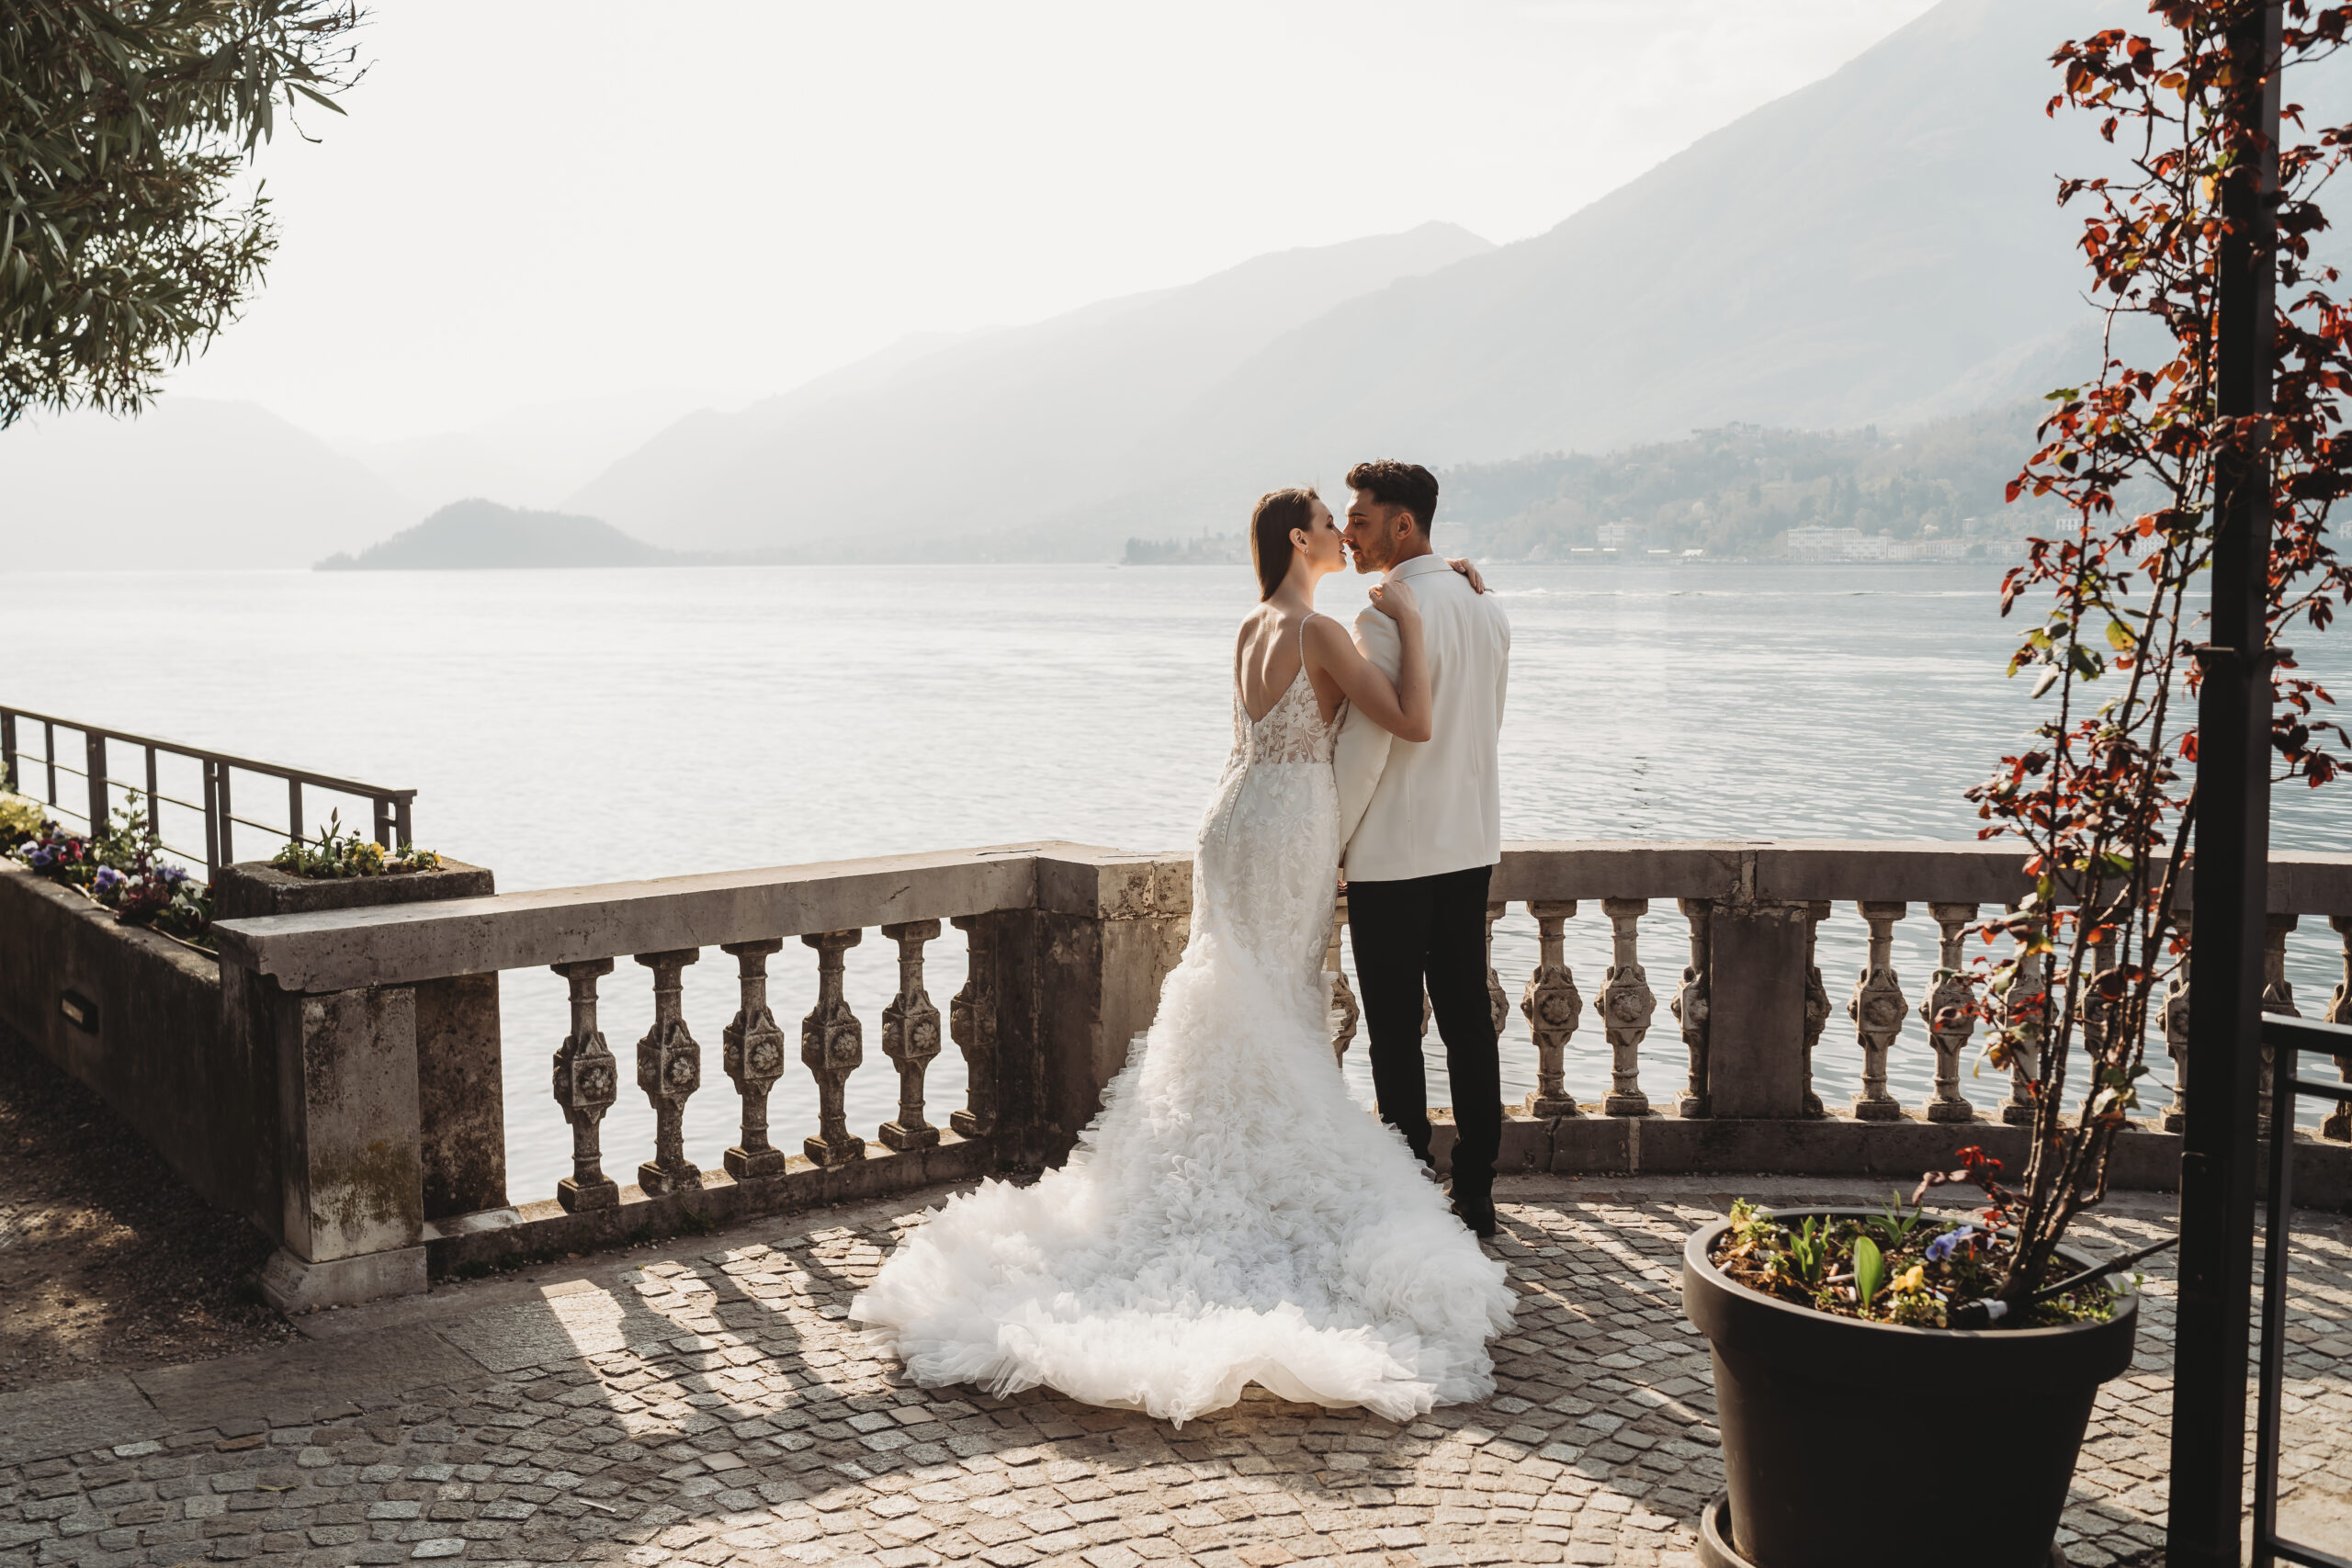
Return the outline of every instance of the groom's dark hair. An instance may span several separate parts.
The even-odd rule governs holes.
[[[1359,463],[1349,470],[1344,480],[1351,490],[1368,494],[1376,502],[1402,507],[1413,517],[1423,536],[1430,535],[1439,495],[1439,483],[1426,467],[1383,459]]]

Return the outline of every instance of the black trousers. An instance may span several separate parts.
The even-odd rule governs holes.
[[[1501,1132],[1498,1045],[1487,985],[1485,915],[1492,867],[1482,866],[1421,879],[1348,882],[1350,935],[1361,988],[1375,1090],[1382,1118],[1403,1134],[1418,1157],[1430,1161],[1431,1131],[1421,1033],[1424,987],[1444,1046],[1451,1099],[1459,1138],[1452,1158],[1456,1196],[1485,1197],[1490,1192]]]

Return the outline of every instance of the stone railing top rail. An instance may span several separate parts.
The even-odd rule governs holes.
[[[1190,854],[1131,852],[1051,841],[684,876],[379,908],[223,921],[215,926],[223,962],[272,977],[286,990],[315,993],[770,938],[1032,908],[1097,918],[1180,912],[1190,903]],[[1497,901],[1633,898],[1808,902],[1837,901],[1944,902],[1999,906],[2026,891],[2017,844],[1918,840],[1519,840],[1506,843],[1491,892]],[[2271,908],[2281,912],[2352,914],[2352,854],[2278,854],[2271,860]]]
[[[1035,908],[1092,915],[1151,912],[1171,899],[1179,909],[1189,902],[1189,856],[1144,854],[1057,842],[1035,843],[596,885],[372,908],[228,920],[213,927],[223,962],[268,976],[287,990],[315,993],[763,939]]]
[[[1634,897],[1782,902],[1866,901],[2003,904],[2021,897],[2031,886],[2020,868],[2026,853],[2016,840],[1508,840],[1491,893],[1496,901]],[[2352,914],[2352,854],[2278,852],[2270,860],[2270,907],[2278,912]],[[2183,908],[2193,900],[2193,875],[2183,882]]]

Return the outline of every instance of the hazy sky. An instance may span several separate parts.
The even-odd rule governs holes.
[[[1825,73],[1928,7],[1928,0],[1190,0],[1181,6],[1111,0],[806,5],[802,0],[377,0],[347,118],[308,113],[317,146],[284,138],[260,162],[284,225],[284,244],[262,300],[172,387],[197,396],[250,398],[321,434],[381,439],[461,427],[512,411],[574,398],[668,391],[726,404],[774,392],[916,332],[1028,321],[1106,297],[1185,282],[1262,253],[1452,220],[1499,243],[1538,232],[1712,129]]]

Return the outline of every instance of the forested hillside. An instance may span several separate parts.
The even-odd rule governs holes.
[[[1443,469],[1436,542],[1443,551],[1502,559],[1550,559],[1606,547],[1630,551],[1703,549],[1710,555],[1765,559],[1784,553],[1784,535],[1792,527],[1848,528],[1903,539],[2007,541],[2051,516],[2047,504],[2005,505],[2004,491],[2033,447],[2041,402],[2027,400],[1901,432],[1787,430],[1741,424],[1694,432],[1689,438],[1596,456],[1555,454]],[[1171,539],[1130,538],[1125,558],[1131,565],[1247,559],[1247,536],[1237,533]]]
[[[1451,468],[1442,474],[1439,543],[1503,558],[1546,558],[1600,545],[1750,557],[1777,555],[1786,530],[1798,526],[1849,527],[1904,539],[2014,535],[2028,514],[2003,503],[2003,490],[2032,449],[2041,402],[2024,401],[1902,432],[1784,430],[1744,424],[1700,431],[1681,441],[1633,447],[1603,456],[1553,455]],[[1631,527],[1632,537],[1600,539],[1604,524]]]

